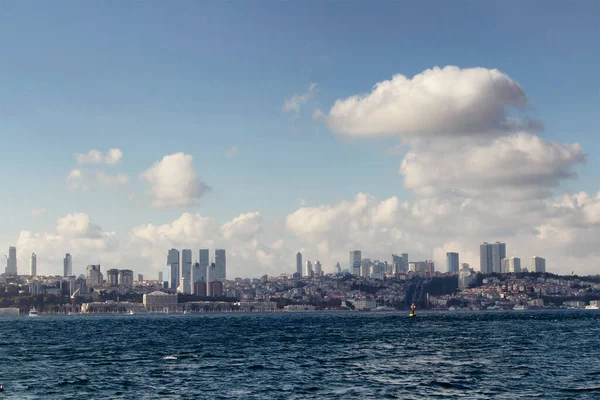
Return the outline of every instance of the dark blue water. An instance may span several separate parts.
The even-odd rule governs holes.
[[[415,318],[407,318],[405,314],[318,313],[230,314],[156,316],[77,316],[0,319],[0,382],[5,388],[0,399],[156,399],[348,399],[487,398],[600,399],[600,311],[520,312],[424,313]]]

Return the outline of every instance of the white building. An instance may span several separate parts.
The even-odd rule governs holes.
[[[216,249],[215,252],[215,259],[216,273],[215,280],[224,283],[226,280],[226,251],[223,249]]]
[[[34,277],[37,275],[37,257],[35,253],[32,253],[30,261],[30,274],[33,278]]]
[[[508,272],[511,273],[517,273],[521,272],[521,261],[519,257],[512,257],[510,258],[509,259],[509,267]]]
[[[542,273],[546,272],[546,270],[545,259],[540,257],[534,256],[531,260],[531,269],[530,267],[531,272],[542,272]]]
[[[63,277],[68,277],[73,275],[72,270],[72,259],[71,255],[67,252],[63,261]]]
[[[190,249],[183,249],[181,256],[181,271],[180,284],[181,292],[187,294],[191,294],[191,285],[192,279],[191,281],[192,259],[192,253]]]
[[[463,289],[468,288],[470,284],[474,281],[475,277],[473,270],[468,266],[470,265],[466,263],[462,263],[464,264],[461,264],[461,268],[459,271],[459,289]]]
[[[369,278],[370,277],[371,267],[372,264],[370,259],[368,258],[364,258],[366,259],[361,259],[361,267],[360,276],[365,278]]]
[[[170,294],[158,291],[143,295],[143,304],[147,311],[152,312],[166,313],[171,312],[176,312],[178,309],[178,298],[177,294]]]

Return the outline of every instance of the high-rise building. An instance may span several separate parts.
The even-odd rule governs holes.
[[[215,252],[216,277],[215,281],[218,281],[224,283],[226,280],[226,251],[223,249],[216,249]]]
[[[190,249],[183,249],[181,256],[181,272],[182,286],[181,284],[182,293],[189,294],[191,293],[191,287],[192,253]]]
[[[365,278],[369,278],[371,273],[371,266],[372,264],[370,259],[368,258],[364,258],[366,259],[361,259],[361,271],[360,276]]]
[[[461,268],[459,271],[459,288],[462,289],[468,288],[470,284],[474,282],[475,278],[475,274],[474,276],[473,271],[469,266],[470,265],[466,263],[462,263],[464,264],[461,264]]]
[[[306,260],[305,276],[310,277],[314,276],[313,275],[313,267],[311,261]]]
[[[317,260],[314,267],[315,275],[320,276],[324,275],[323,274],[322,270],[322,266],[320,262],[320,261]]]
[[[106,281],[107,285],[112,286],[117,286],[119,283],[119,270],[117,269],[110,269],[106,271],[107,276]]]
[[[508,270],[509,273],[520,273],[521,271],[521,262],[520,258],[516,257],[510,257],[508,265],[509,265]]]
[[[447,252],[447,264],[448,272],[454,274],[458,273],[459,269],[459,254],[455,252]]]
[[[497,273],[501,273],[501,260],[506,257],[506,245],[503,243],[497,242],[493,244],[489,244],[486,242],[480,245],[480,267],[481,273],[486,274]]]
[[[335,272],[336,274],[340,274],[342,271],[341,267],[338,261],[335,266]]]
[[[32,253],[30,261],[30,274],[33,278],[34,277],[37,275],[37,257],[35,253]]]
[[[198,262],[193,265],[192,269],[191,280],[192,280],[191,284],[192,294],[197,295],[201,295],[197,291],[198,285],[195,284],[202,281],[206,283],[207,277],[207,267],[202,265]]]
[[[360,250],[350,251],[349,262],[349,269],[352,274],[358,276],[360,276],[361,263],[361,252]]]
[[[207,271],[208,268],[210,264],[209,255],[209,249],[200,249],[199,252],[199,259],[198,261],[200,265],[201,269],[201,271]]]
[[[408,271],[408,267],[407,256],[405,261],[403,255],[392,254],[392,273],[396,275],[402,274],[407,272]]]
[[[296,272],[301,278],[302,274],[302,255],[299,251],[296,256]]]
[[[502,274],[506,274],[509,273],[510,265],[510,260],[507,258],[503,258],[501,261],[501,272]]]
[[[17,262],[16,251],[16,247],[11,246],[10,248],[9,246],[9,255],[8,255],[6,268],[5,270],[6,274],[12,274],[16,275],[17,273]]]
[[[207,284],[211,283],[216,281],[217,272],[216,271],[216,263],[211,263],[207,270]]]
[[[129,287],[133,285],[134,279],[134,274],[132,270],[125,269],[123,270],[119,270],[118,273],[118,284],[122,286],[125,286]]]
[[[175,249],[171,249],[168,251],[167,264],[169,268],[169,282],[168,287],[175,290],[179,287],[180,281],[180,257],[179,250]]]
[[[101,266],[99,265],[87,265],[86,270],[86,282],[88,286],[98,286],[102,284],[103,282],[103,276],[101,272]]]
[[[137,281],[139,282],[143,282],[144,280],[143,276],[142,274],[138,274],[137,277]]]
[[[545,273],[546,271],[545,259],[540,257],[535,256],[531,258],[530,272],[538,272]]]
[[[68,277],[73,275],[72,270],[72,259],[71,255],[67,252],[63,261],[63,275],[64,277]]]
[[[158,273],[158,280],[159,282],[163,282],[163,273],[164,272],[160,271]]]

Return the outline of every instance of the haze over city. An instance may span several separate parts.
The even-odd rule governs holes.
[[[84,273],[87,264],[131,270],[152,278],[166,266],[167,249],[227,249],[227,276],[251,277],[296,272],[296,252],[301,252],[306,260],[318,260],[329,274],[338,261],[347,269],[349,251],[359,249],[370,259],[391,261],[391,254],[409,253],[411,260],[432,260],[444,271],[448,252],[460,253],[460,261],[479,269],[481,242],[506,242],[506,257],[545,257],[547,270],[558,274],[598,274],[600,263],[600,144],[598,137],[599,86],[597,41],[599,32],[597,2],[514,2],[508,11],[501,2],[486,2],[463,9],[447,4],[384,3],[374,10],[368,2],[328,3],[305,2],[268,4],[181,2],[167,4],[66,2],[31,6],[16,2],[3,4],[0,75],[0,127],[3,139],[0,250],[15,246],[20,273],[26,272],[31,254],[36,253],[38,275],[61,275],[65,253],[71,253],[74,275]]]

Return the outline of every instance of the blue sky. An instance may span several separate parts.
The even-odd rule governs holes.
[[[414,198],[405,188],[398,170],[405,149],[394,155],[387,154],[395,139],[344,140],[310,116],[316,107],[326,114],[337,99],[369,92],[374,85],[399,73],[409,77],[436,66],[496,68],[521,84],[528,97],[532,116],[544,122],[543,139],[565,143],[578,142],[589,155],[587,164],[574,167],[580,178],[551,189],[557,194],[565,190],[594,193],[599,189],[600,145],[598,138],[600,5],[597,1],[459,2],[204,2],[190,1],[168,2],[9,2],[2,5],[0,32],[0,129],[3,146],[2,166],[4,189],[0,202],[3,223],[0,232],[0,244],[14,243],[22,229],[38,232],[52,232],[58,218],[73,212],[87,212],[104,230],[127,233],[131,227],[145,223],[164,224],[177,218],[185,211],[199,213],[223,223],[244,212],[260,211],[265,227],[300,208],[300,197],[310,207],[350,200],[359,191],[384,199],[395,195],[402,201]],[[166,155],[181,152],[192,155],[196,172],[212,189],[195,207],[149,209],[138,175]],[[132,181],[128,187],[87,192],[66,190],[65,177],[76,165],[73,155],[94,149],[104,152],[117,147],[125,154],[119,165],[102,167],[106,173],[126,173]],[[318,87],[292,125],[292,115],[281,110],[285,99],[305,92],[312,82]],[[31,208],[46,208],[46,215],[34,219],[29,216]],[[230,159],[223,153],[234,145],[240,152]],[[264,228],[265,235],[275,240],[277,235]],[[136,193],[137,202],[129,201],[128,193]]]

